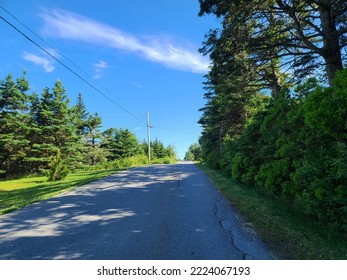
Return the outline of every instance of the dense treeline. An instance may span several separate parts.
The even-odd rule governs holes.
[[[319,0],[315,1],[267,0],[257,1],[246,1],[200,0],[200,14],[214,14],[221,22],[221,28],[209,31],[201,52],[210,56],[213,63],[210,72],[206,75],[205,90],[206,106],[200,110],[204,113],[199,122],[203,127],[203,133],[200,139],[203,161],[215,168],[224,170],[235,180],[243,183],[248,186],[261,188],[291,203],[312,219],[328,224],[335,229],[347,231],[347,72],[343,66],[346,61],[347,31],[347,2]]]
[[[185,155],[184,160],[189,161],[197,161],[201,160],[202,155],[202,151],[200,145],[197,143],[193,143],[195,144],[190,145],[188,149],[188,150]]]
[[[44,88],[41,94],[30,93],[29,83],[25,73],[15,80],[10,73],[5,79],[0,81],[0,178],[6,178],[39,172],[50,168],[52,172],[51,177],[58,176],[52,171],[62,167],[61,172],[82,168],[90,166],[103,168],[122,167],[127,167],[134,164],[147,164],[147,142],[140,143],[136,136],[127,129],[121,129],[111,128],[101,132],[102,121],[99,115],[89,113],[86,108],[81,94],[79,94],[75,105],[71,106],[65,89],[59,79],[52,89]],[[160,141],[156,140],[151,143],[153,162],[162,162],[169,163],[175,160],[175,150],[172,146],[165,147]]]

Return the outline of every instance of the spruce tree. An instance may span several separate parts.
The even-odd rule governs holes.
[[[35,163],[36,169],[46,168],[51,156],[56,154],[58,148],[60,149],[62,157],[71,168],[79,166],[82,160],[81,156],[82,146],[82,141],[80,136],[76,132],[77,129],[73,122],[73,115],[72,110],[69,106],[69,100],[67,96],[66,91],[60,81],[57,81],[51,92],[46,86],[43,91],[39,103],[37,97],[31,108],[33,126],[37,133],[33,135],[32,142],[33,142],[30,161]]]
[[[28,122],[29,118],[27,113],[28,107],[28,96],[29,84],[26,78],[26,74],[24,71],[23,76],[14,81],[11,74],[8,75],[5,80],[0,80],[0,171],[1,177],[6,177],[26,173],[30,171],[26,169],[23,161],[26,156],[29,149],[29,142],[28,138],[29,126]]]
[[[78,135],[82,135],[86,134],[87,126],[87,121],[90,115],[87,110],[83,99],[82,93],[79,93],[78,95],[76,104],[72,107],[72,121],[76,128],[76,131]]]
[[[127,129],[117,129],[111,128],[103,132],[104,140],[102,147],[106,149],[108,154],[107,157],[111,161],[116,159],[132,157],[143,153],[139,141],[134,134]]]
[[[102,135],[100,131],[102,120],[100,116],[96,112],[94,115],[90,115],[86,121],[86,132],[84,136],[85,150],[84,158],[86,163],[89,165],[95,165],[100,162],[106,161],[106,153],[101,146]]]

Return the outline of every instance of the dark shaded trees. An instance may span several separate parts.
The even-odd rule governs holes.
[[[337,70],[343,70],[343,62],[346,58],[342,54],[346,47],[347,21],[347,3],[342,0],[317,0],[313,1],[295,0],[270,0],[262,1],[258,0],[252,1],[241,0],[233,1],[209,0],[200,0],[201,9],[199,14],[213,14],[222,19],[223,27],[221,31],[215,30],[211,31],[207,41],[210,46],[207,52],[211,52],[217,40],[220,44],[225,40],[233,49],[232,54],[235,55],[240,52],[235,50],[242,45],[242,50],[246,52],[247,59],[256,73],[260,75],[263,81],[269,80],[273,82],[280,78],[279,69],[286,70],[295,74],[292,78],[301,78],[313,73],[317,74],[320,69],[324,67],[330,86]]]
[[[206,106],[200,110],[204,113],[199,121],[203,128],[203,133],[199,141],[202,149],[202,158],[208,165],[225,170],[235,180],[250,186],[262,188],[276,196],[287,200],[313,219],[329,224],[333,229],[346,230],[346,204],[347,198],[346,185],[347,171],[345,163],[346,148],[347,94],[345,89],[346,73],[343,66],[346,61],[347,1],[317,0],[312,1],[294,0],[257,0],[253,1],[239,0],[200,0],[200,14],[214,14],[221,22],[221,28],[209,31],[202,49],[203,54],[210,56],[212,62],[211,71],[206,75],[205,90]],[[313,74],[320,80],[312,78]]]

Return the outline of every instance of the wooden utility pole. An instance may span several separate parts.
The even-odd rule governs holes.
[[[148,144],[148,162],[150,165],[151,161],[151,154],[150,139],[150,128],[151,128],[149,120],[149,113],[147,110],[147,128]]]

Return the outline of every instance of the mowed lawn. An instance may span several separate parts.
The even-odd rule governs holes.
[[[114,170],[98,170],[96,171],[83,171],[68,175],[64,180],[55,182],[49,182],[46,176],[30,177],[19,179],[3,181],[0,181],[0,215],[23,207],[32,203],[43,200],[73,188],[107,176],[117,172]]]

